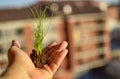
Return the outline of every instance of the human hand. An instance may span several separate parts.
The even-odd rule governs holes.
[[[46,64],[41,68],[36,68],[32,62],[30,58],[28,53],[26,53],[20,49],[20,45],[19,42],[18,42],[14,40],[13,42],[12,40],[12,44],[8,52],[8,57],[9,65],[7,70],[4,74],[3,77],[5,77],[7,79],[17,79],[15,78],[20,79],[52,79],[53,76],[56,71],[60,65],[62,61],[66,55],[68,51],[66,48],[67,46],[67,42],[65,42],[65,41],[59,44],[55,43],[53,43],[49,45],[45,48],[44,47],[43,52],[48,56],[47,59],[47,64]]]

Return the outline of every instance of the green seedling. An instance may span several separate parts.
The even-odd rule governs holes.
[[[46,17],[46,12],[48,8],[47,6],[43,11],[38,12],[36,8],[32,7],[34,8],[30,8],[31,12],[32,13],[34,17],[36,17],[35,14],[37,14],[38,18],[37,16],[38,21],[35,23],[37,23],[37,27],[35,27],[33,31],[34,37],[34,48],[31,55],[30,56],[30,57],[35,65],[37,68],[38,66],[38,68],[43,66],[46,62],[46,56],[42,51],[43,46],[42,48],[43,41],[46,35],[48,30],[44,28],[44,21]]]

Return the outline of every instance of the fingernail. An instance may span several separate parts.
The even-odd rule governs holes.
[[[19,48],[21,46],[18,45],[16,40],[12,40],[11,46],[15,46]]]
[[[14,46],[14,41],[16,40],[12,40],[11,45],[12,46]]]

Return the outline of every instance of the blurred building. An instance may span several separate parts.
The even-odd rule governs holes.
[[[68,79],[72,79],[72,78],[81,74],[81,72],[89,70],[93,68],[101,67],[102,66],[106,64],[106,60],[109,60],[110,52],[110,37],[108,33],[104,27],[105,27],[106,19],[105,15],[103,11],[98,5],[100,5],[96,2],[87,0],[82,0],[80,1],[57,1],[59,2],[53,1],[48,2],[46,1],[41,1],[36,4],[32,5],[39,11],[42,10],[46,7],[44,6],[49,6],[50,8],[47,12],[47,17],[45,20],[45,26],[46,28],[48,23],[49,24],[50,30],[46,37],[44,41],[44,46],[49,44],[50,42],[55,41],[59,42],[65,40],[69,43],[68,46],[69,53],[68,54],[60,68],[56,74],[54,78],[57,79],[61,79],[61,76],[63,79],[67,78]],[[25,8],[21,8],[0,10],[0,50],[1,56],[6,55],[7,51],[10,45],[11,40],[15,39],[19,41],[20,41],[23,50],[30,53],[33,47],[33,42],[32,29],[34,22],[38,20],[33,16],[28,6]],[[7,58],[8,57],[4,56],[6,57],[1,59],[7,61]]]

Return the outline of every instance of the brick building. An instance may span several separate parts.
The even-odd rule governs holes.
[[[80,72],[104,65],[105,50],[104,33],[104,15],[98,7],[94,6],[93,5],[91,1],[86,1],[83,0],[79,1],[74,1],[48,2],[41,2],[34,5],[37,9],[38,11],[43,9],[46,5],[50,6],[50,10],[47,11],[47,18],[45,22],[45,24],[49,23],[51,20],[50,27],[51,28],[49,33],[46,37],[44,41],[44,45],[46,45],[53,41],[57,41],[58,42],[64,40],[68,41],[69,44],[68,47],[69,52],[63,63],[57,73],[55,77],[55,79],[59,79],[60,77],[70,79],[74,76],[79,74],[79,72]],[[0,10],[0,52],[7,52],[6,50],[10,45],[11,40],[14,39],[20,41],[23,50],[27,52],[31,52],[31,50],[33,47],[33,42],[31,28],[36,18],[33,17],[29,9],[30,8],[22,8],[18,9]],[[53,12],[53,15],[54,16],[50,17],[52,12]],[[29,13],[29,16],[26,14]],[[61,74],[65,73],[64,74],[64,75]]]

